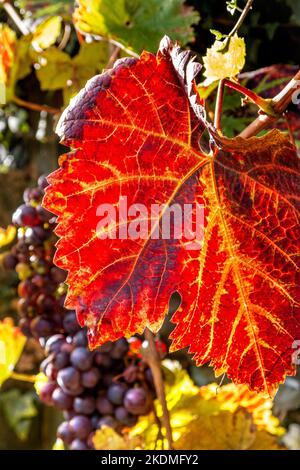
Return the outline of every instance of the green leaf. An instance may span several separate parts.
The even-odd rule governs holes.
[[[199,14],[191,7],[184,6],[184,0],[166,0],[162,2],[161,0],[115,0],[113,9],[110,0],[78,0],[78,5],[74,13],[74,18],[75,26],[82,32],[114,38],[139,52],[144,49],[151,51],[155,51],[162,36],[166,34],[177,40],[184,44],[193,40],[194,36],[192,25],[197,24],[199,20]]]
[[[40,82],[41,90],[63,90],[64,104],[67,105],[70,99],[84,87],[88,79],[94,76],[97,72],[101,72],[107,62],[109,57],[108,50],[108,45],[102,41],[89,43],[84,43],[81,47],[79,52],[74,58],[54,47],[49,48],[41,54],[35,55],[38,62],[38,67],[36,74]]]
[[[23,394],[17,389],[12,389],[0,395],[0,404],[7,422],[17,435],[19,439],[24,440],[28,437],[31,425],[31,421],[37,414],[37,409],[34,402],[35,398],[33,391]]]
[[[54,44],[59,36],[61,32],[61,28],[62,18],[59,16],[54,16],[48,18],[40,23],[34,31],[32,40],[33,44],[37,46],[42,49],[46,49]]]
[[[72,60],[68,54],[54,47],[51,47],[44,52],[36,56],[37,60],[37,64],[39,68],[36,71],[37,78],[39,79],[42,90],[56,90],[61,89],[67,86],[68,81],[71,80],[72,76],[73,69]]]

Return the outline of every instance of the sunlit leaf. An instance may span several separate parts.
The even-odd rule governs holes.
[[[54,44],[59,36],[61,32],[61,28],[62,18],[58,16],[54,16],[46,19],[40,23],[35,30],[33,34],[32,40],[33,44],[42,49],[46,49]]]
[[[157,49],[160,39],[164,34],[168,34],[174,39],[179,40],[182,44],[186,44],[194,39],[194,35],[192,25],[197,24],[199,20],[199,14],[190,7],[185,6],[183,0],[170,0],[166,1],[154,0],[135,0],[129,2],[125,0],[115,0],[113,9],[110,0],[78,0],[74,15],[74,19],[75,25],[80,31],[97,35],[115,38],[128,45],[137,51],[145,49],[152,51]]]
[[[0,249],[12,243],[16,236],[16,227],[11,225],[10,225],[5,229],[0,227]]]
[[[206,55],[203,59],[205,70],[204,75],[206,79],[203,85],[207,86],[215,81],[227,78],[235,78],[243,68],[245,63],[245,58],[246,52],[244,38],[239,38],[236,34],[228,40],[227,37],[224,41],[216,40],[212,47],[208,49]]]
[[[24,336],[19,328],[14,326],[13,320],[10,317],[0,321],[0,387],[3,383],[3,382],[9,378],[15,366],[18,361],[23,349],[26,342],[26,337]]]

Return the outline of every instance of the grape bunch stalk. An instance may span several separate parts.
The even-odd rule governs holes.
[[[41,365],[41,369],[48,378],[48,382],[40,389],[40,399],[49,405],[53,405],[62,411],[65,419],[58,428],[57,435],[70,450],[84,450],[93,449],[93,437],[96,430],[105,426],[120,432],[135,425],[137,421],[138,416],[148,414],[153,407],[154,390],[151,372],[147,365],[138,354],[131,354],[129,342],[123,338],[114,343],[110,342],[94,351],[88,350],[86,330],[80,328],[77,322],[75,313],[71,312],[66,315],[64,323],[65,329],[65,335],[59,334],[53,335],[47,340],[45,348],[47,357]]]

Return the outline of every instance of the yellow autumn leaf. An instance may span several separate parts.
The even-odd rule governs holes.
[[[199,392],[201,396],[207,400],[214,400],[218,402],[222,410],[227,410],[233,412],[239,407],[242,407],[252,414],[253,420],[259,429],[265,430],[272,434],[281,435],[284,433],[284,428],[280,427],[280,421],[272,413],[273,402],[270,398],[249,390],[246,385],[236,385],[232,383],[220,387],[215,382],[208,385],[201,387]]]
[[[0,249],[12,243],[15,238],[16,234],[16,227],[10,225],[5,229],[0,227]]]
[[[48,18],[40,23],[35,30],[32,37],[32,44],[36,47],[42,49],[46,49],[54,44],[61,32],[62,18],[58,16],[54,16]]]
[[[279,421],[271,414],[271,401],[247,390],[246,386],[238,387],[232,384],[219,387],[215,384],[209,385],[200,389],[194,385],[187,372],[181,368],[179,364],[173,361],[163,361],[167,402],[170,415],[170,419],[175,449],[198,449],[253,448],[254,445],[258,446],[257,434],[263,431],[265,436],[264,443],[268,441],[273,449],[278,448],[277,439],[282,432],[278,425]],[[152,414],[139,418],[138,422],[129,432],[129,438],[134,439],[142,436],[143,440],[139,444],[139,448],[150,450],[167,448],[167,442],[164,427],[159,428],[157,418]],[[155,406],[158,419],[162,422],[162,409],[160,403],[156,399]],[[210,437],[204,437],[202,441],[198,436],[203,433]]]
[[[93,439],[93,443],[96,450],[132,450],[135,448],[134,441],[136,445],[138,441],[130,439],[128,436],[118,434],[115,430],[107,426],[103,426],[95,432]]]
[[[245,409],[238,409],[233,413],[226,411],[222,411],[214,415],[209,415],[201,416],[191,422],[188,428],[175,443],[176,450],[247,450],[255,442],[256,430],[251,416]]]
[[[205,70],[204,75],[206,79],[203,84],[204,86],[208,86],[215,81],[227,78],[233,78],[244,68],[246,51],[244,39],[235,34],[235,35],[222,41],[216,40],[211,48],[207,49],[207,54],[203,58]]]
[[[14,326],[13,320],[10,317],[0,321],[0,387],[3,382],[9,378],[15,366],[18,361],[23,349],[26,342],[26,337],[24,336],[19,328]]]

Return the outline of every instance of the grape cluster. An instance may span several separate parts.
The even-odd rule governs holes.
[[[4,260],[6,268],[16,270],[20,280],[18,287],[18,311],[21,318],[19,325],[26,336],[33,336],[39,339],[47,337],[55,333],[62,331],[65,312],[64,306],[66,273],[53,265],[53,259],[55,248],[55,238],[53,231],[56,221],[55,217],[41,206],[41,202],[47,182],[45,177],[41,176],[38,181],[38,187],[26,189],[23,196],[24,202],[13,214],[12,221],[18,229],[18,241]]]
[[[138,416],[146,414],[151,410],[154,392],[151,372],[139,355],[130,353],[129,342],[124,339],[107,343],[95,351],[89,351],[87,344],[87,337],[85,329],[79,328],[74,311],[66,314],[64,321],[65,335],[59,334],[53,335],[47,340],[45,348],[47,357],[41,365],[41,369],[48,378],[48,382],[43,386],[40,392],[40,397],[47,405],[52,405],[63,411],[65,420],[58,428],[57,435],[70,450],[87,450],[93,448],[92,438],[95,431],[103,426],[111,427],[118,432],[135,424]]]

